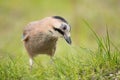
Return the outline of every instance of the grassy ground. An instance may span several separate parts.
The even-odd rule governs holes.
[[[62,51],[64,52],[58,52],[63,54],[61,56],[57,55],[54,56],[54,60],[51,64],[50,59],[48,56],[42,55],[35,58],[35,62],[32,70],[29,69],[28,58],[28,57],[25,53],[27,52],[23,51],[24,52],[15,51],[15,53],[21,53],[19,52],[23,53],[18,55],[13,55],[6,52],[8,51],[2,53],[6,53],[6,55],[2,55],[0,58],[0,80],[119,80],[120,78],[120,52],[116,46],[112,43],[111,42],[109,36],[108,31],[106,31],[106,38],[102,38],[98,36],[86,21],[84,21],[86,25],[91,31],[96,38],[96,41],[98,45],[97,49],[94,51],[87,48],[85,48],[78,46],[73,46],[75,45],[69,46],[67,45],[65,50]],[[23,50],[22,48],[21,50]]]
[[[120,80],[120,40],[119,33],[120,35],[120,26],[119,28],[120,22],[120,9],[119,0],[63,0],[52,0],[48,1],[44,0],[13,0],[9,1],[5,0],[0,0],[0,80]],[[54,15],[58,15],[62,16],[66,18],[70,24],[72,28],[71,32],[73,45],[69,45],[63,40],[65,39],[60,39],[58,42],[57,49],[56,53],[54,57],[54,62],[51,62],[50,57],[45,55],[40,55],[35,58],[35,60],[32,71],[29,68],[29,58],[27,54],[21,41],[21,37],[23,28],[28,22],[40,19],[47,16],[51,16]]]

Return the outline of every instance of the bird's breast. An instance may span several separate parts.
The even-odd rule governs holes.
[[[53,50],[51,49],[54,49],[56,45],[57,38],[51,36],[51,35],[39,32],[40,33],[38,33],[34,35],[30,36],[29,40],[26,42],[25,41],[25,45],[28,51],[34,53],[47,53],[51,51]]]

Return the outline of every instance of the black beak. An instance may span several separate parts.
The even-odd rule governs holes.
[[[72,43],[71,38],[65,35],[64,34],[64,38],[68,44],[71,44]]]

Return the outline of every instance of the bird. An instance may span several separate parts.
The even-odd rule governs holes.
[[[40,54],[44,54],[48,55],[52,58],[54,56],[56,49],[56,45],[59,37],[60,38],[64,38],[68,44],[71,44],[72,42],[70,33],[71,29],[71,27],[68,23],[63,17],[59,16],[49,16],[51,17],[46,17],[40,20],[34,21],[31,22],[27,24],[28,25],[24,27],[23,31],[22,40],[25,48],[29,56],[29,64],[32,69],[33,61],[34,57]]]

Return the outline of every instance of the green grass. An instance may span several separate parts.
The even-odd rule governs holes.
[[[73,45],[71,46],[66,47],[66,49],[61,53],[64,55],[57,55],[57,53],[54,57],[54,63],[52,63],[50,62],[50,58],[47,56],[41,55],[35,58],[35,62],[32,70],[29,70],[28,56],[27,55],[23,48],[17,51],[13,51],[15,52],[12,54],[8,52],[3,52],[5,51],[4,49],[2,53],[6,53],[5,54],[0,56],[0,80],[111,80],[120,79],[120,52],[118,48],[111,42],[108,30],[106,30],[106,37],[102,37],[98,36],[96,32],[90,27],[92,27],[91,25],[86,22],[88,21],[83,20],[83,21],[93,34],[96,39],[98,46],[96,50],[92,50],[78,46]],[[14,53],[21,53],[23,54],[18,54],[14,55]],[[23,52],[21,51],[20,50],[23,50]]]

